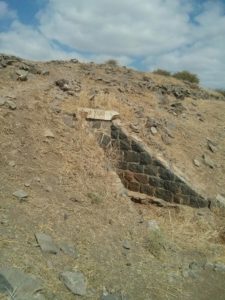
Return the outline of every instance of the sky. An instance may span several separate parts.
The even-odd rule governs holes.
[[[109,59],[116,59],[120,64],[146,71],[152,71],[159,68],[175,72],[183,70],[187,70],[198,75],[203,86],[211,88],[220,88],[225,89],[225,0],[81,0],[0,0],[0,53],[12,54],[23,58],[35,60],[47,60],[76,58],[82,61],[104,62]]]

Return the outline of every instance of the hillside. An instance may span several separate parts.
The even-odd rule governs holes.
[[[196,185],[203,194],[213,200],[217,198],[224,199],[225,191],[225,101],[221,95],[174,79],[107,64],[81,63],[76,60],[67,61],[33,62],[2,55],[0,59],[0,257],[0,299],[56,299],[60,300],[79,299],[128,299],[133,300],[190,299],[195,300],[224,299],[225,260],[224,209],[197,209],[180,205],[166,205],[162,207],[132,203],[128,196],[119,194],[116,182],[118,178],[112,171],[110,162],[98,144],[85,119],[78,114],[78,108],[85,107],[119,111],[122,122],[129,132],[135,133],[156,153],[183,172],[192,183]],[[77,283],[81,296],[76,295],[66,288],[62,278],[68,272],[82,272]],[[39,233],[51,236],[50,249],[40,249]],[[40,279],[42,283],[28,284],[29,280],[22,280],[24,274]]]

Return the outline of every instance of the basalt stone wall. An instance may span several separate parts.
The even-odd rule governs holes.
[[[133,191],[142,193],[162,199],[171,202],[189,205],[195,207],[204,207],[209,206],[209,200],[204,197],[198,192],[181,176],[177,170],[169,166],[164,160],[154,156],[149,149],[141,141],[134,137],[133,137],[123,128],[115,122],[109,126],[109,123],[101,122],[99,124],[98,138],[100,145],[104,148],[115,147],[119,153],[117,172],[126,188]],[[91,126],[96,128],[95,120]]]

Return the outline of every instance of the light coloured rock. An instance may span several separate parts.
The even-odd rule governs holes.
[[[157,131],[156,127],[152,126],[150,129],[151,133],[154,135],[156,135],[158,131]]]
[[[79,271],[75,272],[66,271],[66,272],[61,273],[59,277],[60,279],[70,291],[76,295],[83,296],[85,296],[87,292],[87,283],[85,278],[83,274],[80,272]]]
[[[50,236],[43,233],[39,233],[35,234],[36,239],[42,251],[47,253],[56,254],[60,251],[59,250],[57,246],[55,244]]]
[[[8,163],[10,167],[15,167],[16,164],[15,161],[9,161],[9,163]]]
[[[84,108],[80,108],[78,111],[78,112],[86,117],[86,119],[98,120],[109,121],[113,120],[114,119],[119,117],[119,113],[115,111],[107,111],[99,109]]]
[[[223,208],[225,208],[225,197],[224,197],[220,194],[219,193],[216,197],[215,205],[218,207]]]
[[[50,129],[46,129],[44,132],[44,136],[48,138],[55,138],[54,134],[53,133]]]
[[[195,166],[200,167],[200,164],[199,160],[195,159],[194,158],[193,162]]]
[[[204,153],[203,158],[205,165],[206,165],[213,169],[215,167],[214,163],[210,157],[205,154]]]
[[[25,191],[21,190],[18,190],[14,192],[13,195],[14,196],[21,200],[25,199],[29,196],[28,195]]]

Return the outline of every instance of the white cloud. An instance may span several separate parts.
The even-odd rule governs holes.
[[[4,1],[0,1],[0,20],[2,19],[11,18],[15,18],[16,16],[16,12],[14,11],[9,9],[8,4]]]
[[[134,61],[140,61],[140,65],[146,69],[162,68],[174,71],[186,69],[198,74],[204,85],[215,87],[225,87],[225,58],[224,54],[225,44],[225,9],[220,0],[200,2],[196,0],[187,1],[181,0],[89,0],[82,1],[73,0],[49,0],[37,15],[39,23],[38,27],[34,28],[21,24],[18,19],[13,21],[9,30],[0,34],[0,51],[10,52],[25,57],[33,59],[49,59],[75,57],[93,60],[99,62],[111,58],[115,58],[123,64],[130,64]],[[0,1],[0,17],[3,10],[10,11],[4,1]]]

